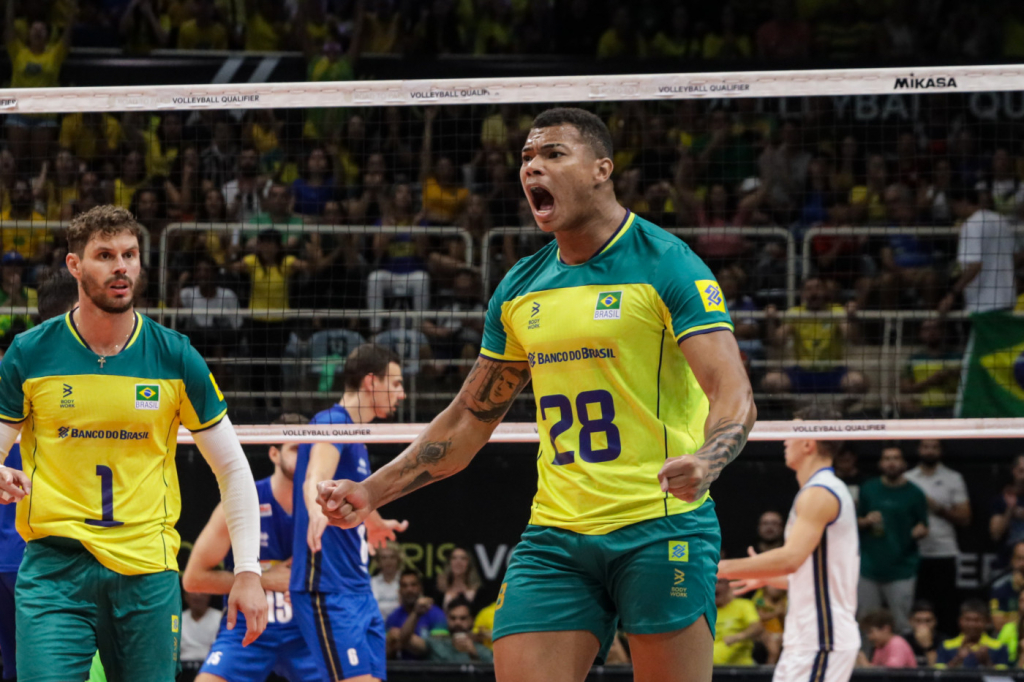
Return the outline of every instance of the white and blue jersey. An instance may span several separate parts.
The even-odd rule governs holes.
[[[364,675],[386,680],[384,621],[371,589],[368,568],[368,548],[365,525],[346,530],[328,525],[322,537],[320,551],[312,554],[307,545],[309,517],[302,490],[302,483],[306,478],[312,446],[304,443],[299,449],[294,479],[296,483],[294,493],[295,526],[290,591],[296,619],[323,677],[332,680],[341,680]],[[370,474],[369,456],[364,444],[334,444],[341,458],[332,478],[364,481]],[[346,409],[338,404],[314,416],[311,425],[345,425],[354,423]]]
[[[295,532],[293,547],[293,565],[290,588],[292,592],[309,592],[359,594],[372,594],[368,565],[369,559],[365,525],[361,525],[351,530],[328,526],[322,537],[322,551],[312,555],[307,544],[308,515],[303,496],[301,483],[297,483],[294,488]],[[344,479],[361,482],[370,475],[369,455],[365,444],[333,444],[341,457],[332,479]],[[313,425],[339,425],[354,424],[345,407],[335,405],[319,413],[309,422]],[[304,482],[308,468],[311,444],[302,444],[299,448],[294,478],[296,482]]]
[[[235,629],[227,630],[225,615],[216,639],[200,671],[221,677],[229,682],[263,682],[272,671],[292,682],[320,682],[321,678],[311,654],[293,617],[293,611],[284,593],[267,591],[268,609],[268,624],[264,633],[248,647],[241,647],[246,631],[245,616],[239,611]],[[293,517],[284,510],[274,497],[269,477],[256,482],[256,486],[260,505],[261,537],[260,563],[263,571],[291,558],[294,527]],[[226,570],[234,570],[233,554],[229,551],[224,561]]]

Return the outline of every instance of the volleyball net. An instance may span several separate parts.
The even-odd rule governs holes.
[[[612,131],[615,190],[620,204],[683,239],[710,266],[729,308],[762,419],[752,439],[794,438],[793,409],[812,401],[833,403],[848,420],[832,424],[847,438],[1022,436],[1024,412],[1024,319],[1016,316],[1024,185],[1024,66],[396,81],[7,90],[0,96],[6,139],[0,154],[1,347],[38,322],[37,291],[65,261],[64,231],[70,218],[98,204],[114,203],[133,211],[144,229],[136,305],[153,318],[188,335],[210,366],[246,443],[317,440],[307,427],[265,427],[282,412],[316,414],[341,396],[346,356],[364,342],[387,346],[401,358],[406,394],[392,424],[366,426],[326,441],[406,442],[454,397],[478,354],[485,304],[507,270],[551,239],[537,228],[519,180],[520,151],[535,115],[554,106],[580,106],[600,116]],[[494,437],[505,442],[536,442],[534,398],[528,387]]]

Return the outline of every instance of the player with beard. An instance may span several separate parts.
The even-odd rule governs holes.
[[[267,602],[259,580],[259,506],[251,471],[226,412],[226,404],[205,363],[184,337],[133,311],[133,300],[140,273],[138,224],[127,210],[102,205],[75,218],[68,228],[67,268],[79,283],[79,307],[17,336],[0,366],[0,460],[9,452],[20,430],[24,472],[0,467],[0,499],[17,501],[17,530],[28,541],[15,588],[19,677],[45,682],[85,679],[97,648],[109,681],[171,682],[178,672],[181,601],[176,559],[180,539],[174,528],[182,506],[174,459],[179,425],[187,427],[218,479],[236,564],[228,604],[228,625],[234,627],[239,609],[246,616],[247,643],[256,639],[266,626]]]
[[[722,292],[706,265],[680,240],[620,205],[614,195],[611,135],[601,118],[580,109],[556,108],[538,115],[522,149],[520,178],[538,225],[556,240],[515,264],[491,297],[480,355],[458,396],[400,456],[365,481],[321,481],[320,502],[332,524],[351,528],[381,505],[466,467],[506,414],[517,394],[532,380],[541,445],[537,461],[539,479],[530,522],[514,552],[495,606],[494,648],[497,677],[502,682],[561,682],[585,679],[595,658],[606,655],[620,622],[628,634],[636,681],[710,681],[716,613],[714,603],[720,534],[709,487],[742,449],[757,414]]]
[[[386,636],[383,618],[372,591],[368,565],[370,547],[378,547],[395,538],[395,532],[405,530],[408,523],[382,519],[375,511],[366,516],[364,522],[347,529],[331,527],[317,502],[317,482],[330,478],[362,481],[370,475],[369,455],[365,444],[301,444],[295,470],[294,505],[295,524],[290,592],[295,617],[324,680],[363,682],[386,679]],[[316,415],[310,425],[357,425],[392,416],[399,401],[405,397],[399,356],[384,347],[370,344],[358,346],[346,359],[343,373],[344,393],[338,403]]]
[[[243,634],[240,627],[230,630],[224,620],[195,682],[264,682],[272,671],[292,682],[322,682],[315,663],[293,617],[291,604],[287,594],[290,576],[293,541],[293,479],[299,446],[295,443],[269,447],[269,458],[274,465],[273,475],[256,482],[260,505],[262,585],[266,591],[268,607],[268,624],[266,632],[247,648],[242,646]],[[234,564],[223,507],[219,504],[193,546],[182,578],[184,588],[190,592],[227,595],[233,583],[231,570]],[[273,422],[279,425],[307,424],[308,419],[298,414],[285,414]]]

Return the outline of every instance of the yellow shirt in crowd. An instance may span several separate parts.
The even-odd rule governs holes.
[[[297,259],[295,256],[285,256],[279,265],[268,267],[261,265],[256,254],[250,254],[242,258],[248,269],[251,280],[250,310],[263,310],[289,307],[288,294],[288,282]],[[279,322],[284,321],[284,317],[275,315],[259,314],[254,314],[252,318],[267,322]]]
[[[725,644],[725,638],[742,632],[754,624],[760,622],[760,618],[754,603],[748,599],[736,598],[723,607],[718,609],[713,658],[714,665],[754,665],[753,656],[754,643],[750,639],[732,644]]]

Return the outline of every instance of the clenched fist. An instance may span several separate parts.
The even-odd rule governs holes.
[[[31,492],[31,480],[25,473],[17,469],[7,467],[0,465],[0,504],[15,503],[23,498],[26,494]]]
[[[686,502],[695,502],[705,491],[704,482],[708,472],[708,468],[705,462],[692,455],[686,455],[668,459],[661,469],[658,475],[662,491],[670,493],[674,496]]]
[[[324,481],[317,484],[318,497],[317,501],[330,524],[345,529],[353,528],[359,525],[374,509],[370,502],[368,491],[363,484],[348,480]]]

